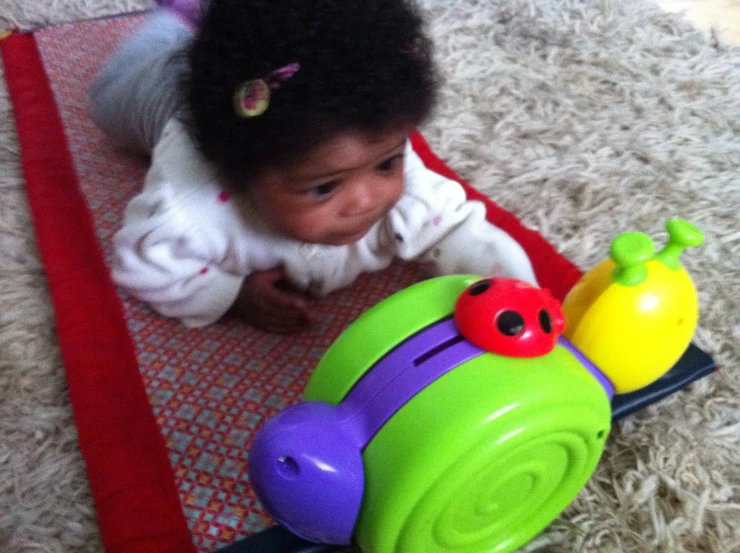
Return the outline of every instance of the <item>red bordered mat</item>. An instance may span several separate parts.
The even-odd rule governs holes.
[[[253,430],[265,419],[298,398],[312,367],[333,338],[364,309],[417,278],[418,274],[397,266],[331,298],[323,307],[327,322],[316,335],[293,343],[247,330],[237,324],[218,325],[206,331],[185,330],[153,314],[130,298],[118,295],[107,274],[107,239],[117,226],[125,202],[138,185],[146,165],[114,150],[86,117],[83,91],[108,51],[140,22],[140,16],[58,26],[31,34],[14,34],[0,43],[20,144],[23,170],[39,248],[49,283],[80,443],[94,495],[104,546],[109,553],[179,553],[212,551],[269,523],[243,477],[246,454]],[[420,134],[413,136],[414,147],[429,167],[462,183],[471,198],[486,202],[489,219],[520,241],[533,260],[538,280],[561,298],[580,276],[579,270],[536,233],[462,181],[431,150]]]

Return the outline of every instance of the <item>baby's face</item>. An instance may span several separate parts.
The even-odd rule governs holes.
[[[301,161],[283,168],[269,171],[260,176],[253,189],[254,197],[260,210],[277,230],[299,241],[335,245],[345,245],[358,241],[397,203],[403,192],[404,151],[409,129],[371,137],[356,133],[342,134],[320,145]]]

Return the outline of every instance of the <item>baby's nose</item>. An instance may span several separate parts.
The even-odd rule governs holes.
[[[348,212],[353,215],[361,215],[375,210],[380,202],[380,194],[377,188],[371,185],[373,184],[368,182],[367,183],[357,184],[354,188]]]

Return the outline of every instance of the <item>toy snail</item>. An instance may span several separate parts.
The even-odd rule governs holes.
[[[600,459],[610,427],[612,395],[646,386],[666,372],[687,348],[697,321],[697,295],[691,279],[677,261],[682,249],[702,243],[701,231],[683,220],[668,222],[669,243],[656,255],[649,236],[630,232],[613,240],[610,259],[583,276],[561,306],[548,292],[511,279],[449,276],[424,281],[393,295],[366,312],[336,340],[319,364],[307,386],[303,402],[288,408],[266,423],[253,442],[248,472],[257,494],[273,517],[301,538],[319,543],[356,544],[364,553],[512,552],[535,536],[565,508],[587,482]]]

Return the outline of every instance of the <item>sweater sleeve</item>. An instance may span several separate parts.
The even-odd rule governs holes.
[[[147,187],[131,201],[127,209],[123,228],[114,237],[115,258],[112,273],[113,280],[130,294],[148,303],[161,314],[179,319],[185,325],[191,327],[205,326],[219,319],[233,305],[245,276],[226,272],[220,267],[219,260],[223,254],[217,240],[207,236],[174,200],[168,186]]]
[[[537,285],[531,263],[523,248],[507,233],[487,221],[485,207],[482,202],[467,200],[464,190],[460,184],[426,168],[417,154],[407,145],[405,167],[406,192],[390,215],[391,231],[396,242],[398,256],[404,259],[419,259],[433,262],[440,274],[458,274],[462,273],[515,278]]]

